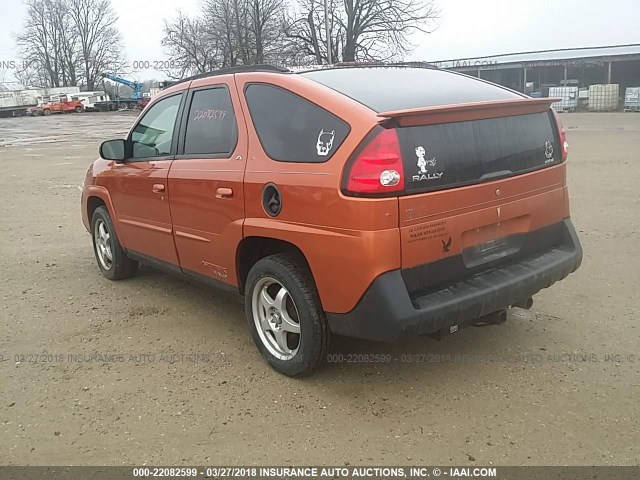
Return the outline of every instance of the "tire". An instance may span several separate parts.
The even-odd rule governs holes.
[[[248,274],[245,291],[245,312],[250,331],[257,348],[270,365],[277,371],[290,377],[302,377],[310,374],[322,364],[330,350],[332,336],[311,275],[303,260],[291,254],[276,254],[259,260],[251,269]],[[297,320],[299,334],[294,333],[291,320]],[[278,337],[282,340],[282,329],[286,345],[286,351],[281,346]],[[264,290],[272,303],[260,299]],[[270,317],[267,305],[272,311]],[[286,293],[280,293],[283,287]]]
[[[119,280],[135,276],[139,263],[127,257],[119,241],[109,214],[105,206],[99,206],[93,213],[91,224],[91,228],[94,252],[98,265],[103,276],[111,280]]]
[[[83,113],[83,108],[79,106],[78,106],[75,108],[75,112],[78,113]]]
[[[49,116],[51,113],[52,112],[48,109],[44,109],[43,111],[43,115],[45,116]]]

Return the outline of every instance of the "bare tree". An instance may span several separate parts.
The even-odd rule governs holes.
[[[18,82],[25,87],[34,86],[46,87],[51,85],[49,77],[43,69],[34,67],[28,63],[24,63],[14,72],[14,76]]]
[[[203,7],[203,16],[211,39],[219,48],[219,66],[224,67],[253,63],[251,57],[248,33],[248,0],[206,0]]]
[[[40,72],[38,80],[42,81],[42,86],[60,86],[61,80],[59,75],[60,59],[58,55],[60,48],[58,44],[58,34],[52,21],[52,2],[48,0],[26,0],[27,16],[22,34],[18,35],[16,39],[17,45],[23,57],[25,65]]]
[[[253,63],[259,64],[268,63],[281,63],[280,60],[287,54],[283,49],[283,33],[285,25],[285,8],[282,0],[247,0],[247,16],[249,21],[246,26],[247,29],[248,49],[251,53]]]
[[[25,0],[27,15],[22,33],[17,36],[17,45],[23,58],[23,66],[17,74],[26,83],[48,87],[76,85],[83,80],[88,90],[93,90],[97,80],[103,71],[123,70],[123,61],[119,33],[115,25],[117,18],[111,7],[110,0]]]
[[[298,64],[314,63],[319,65],[327,62],[328,57],[327,52],[328,44],[326,35],[324,9],[323,2],[316,0],[302,0],[298,5],[294,5],[288,17],[285,27],[285,35],[290,39],[292,48],[297,49],[300,59]],[[335,20],[333,15],[329,15],[329,36],[331,40],[332,59],[340,58],[339,49],[344,42],[344,36]],[[341,0],[328,0],[328,12],[335,12]]]
[[[440,12],[434,0],[328,0],[330,33],[332,48],[332,58],[336,61],[377,60],[387,60],[400,58],[414,47],[409,43],[409,36],[415,32],[431,33]],[[287,28],[287,35],[298,42],[304,52],[313,57],[317,63],[327,62],[327,45],[323,0],[303,0],[298,11],[294,15]]]
[[[78,71],[80,67],[79,49],[79,37],[78,32],[72,23],[68,5],[62,0],[51,0],[52,6],[50,17],[52,32],[55,32],[56,40],[55,44],[56,52],[56,56],[59,60],[61,66],[60,71],[62,84],[75,86],[78,82]]]
[[[205,0],[200,16],[191,18],[179,11],[176,18],[165,22],[165,34],[162,42],[176,65],[176,70],[167,73],[173,78],[182,78],[187,74],[200,73],[218,68],[262,63],[285,64],[295,50],[289,46],[291,42],[284,34],[286,10],[284,0]]]
[[[177,18],[165,22],[162,44],[168,51],[173,68],[165,72],[170,78],[178,79],[186,76],[205,72],[219,67],[221,54],[219,45],[212,37],[204,21],[200,17],[191,18],[179,11]]]
[[[108,71],[121,71],[124,67],[124,60],[121,53],[122,49],[120,34],[116,26],[117,16],[111,6],[110,0],[68,0],[69,14],[77,30],[80,60],[82,67],[82,73],[87,90],[93,90],[102,73]]]

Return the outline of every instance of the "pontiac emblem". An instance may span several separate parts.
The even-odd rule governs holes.
[[[500,220],[501,212],[501,208],[499,205],[496,209],[497,217],[498,220]]]

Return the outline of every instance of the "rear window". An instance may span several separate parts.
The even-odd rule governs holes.
[[[441,124],[400,128],[397,130],[402,152],[406,193],[414,193],[437,190],[486,181],[523,173],[561,162],[561,153],[550,113],[541,113]]]
[[[291,92],[275,86],[264,84],[251,84],[244,91],[252,120],[264,151],[273,160],[287,162],[310,163],[320,163],[329,160],[340,146],[350,131],[349,125],[336,116],[315,104]]]
[[[187,120],[184,148],[184,155],[221,155],[230,154],[235,147],[238,137],[237,125],[229,92],[226,86],[194,91]]]
[[[502,100],[522,98],[522,96],[496,85],[459,74],[437,69],[423,68],[381,67],[365,68],[357,67],[320,70],[302,73],[306,77],[337,91],[361,103],[378,112],[433,106],[482,101]]]

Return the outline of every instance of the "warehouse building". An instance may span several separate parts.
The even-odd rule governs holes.
[[[562,86],[575,86],[583,89],[595,84],[619,84],[619,90],[622,97],[627,87],[640,87],[640,44],[604,46],[527,52],[430,62],[442,68],[446,68],[491,81],[522,92],[536,96],[548,96],[549,87]]]

